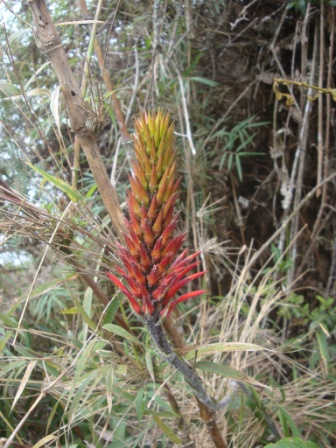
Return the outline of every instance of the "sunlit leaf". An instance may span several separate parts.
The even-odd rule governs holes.
[[[48,435],[44,437],[35,444],[34,444],[32,448],[38,448],[46,446],[46,442],[47,443],[51,442],[58,438],[58,436],[51,434]]]
[[[305,441],[300,438],[296,437],[289,437],[278,441],[278,442],[265,445],[264,448],[318,448],[318,447],[314,442],[310,441]]]
[[[117,325],[113,324],[105,324],[102,328],[125,339],[129,341],[134,343],[139,344],[139,340],[129,333],[128,331],[121,327]]]
[[[178,444],[182,444],[182,443],[181,439],[177,436],[171,428],[162,421],[156,413],[153,413],[152,415],[154,420],[157,425],[170,440],[174,443]]]
[[[71,281],[77,278],[79,274],[71,273],[64,276],[56,278],[51,281],[47,282],[43,282],[43,283],[33,290],[30,296],[31,299],[36,298],[48,292],[53,290],[59,286],[69,281]],[[21,296],[21,300],[26,300],[26,295]]]
[[[197,357],[199,357],[213,353],[220,352],[245,351],[252,351],[267,350],[267,349],[257,344],[233,342],[228,342],[224,343],[216,343],[193,347],[186,353],[185,358],[188,360],[194,359],[197,350]]]
[[[83,199],[80,193],[74,189],[73,190],[72,186],[65,181],[50,174],[44,171],[29,163],[26,164],[32,168],[32,169],[38,173],[43,176],[44,179],[48,181],[54,185],[59,189],[66,193],[70,200],[73,201],[77,202],[82,200]]]
[[[265,386],[247,375],[232,368],[225,365],[210,362],[203,361],[196,363],[196,367],[201,370],[207,372],[220,375],[229,378],[263,387]]]
[[[24,390],[32,372],[37,362],[36,360],[31,360],[33,361],[30,361],[27,367],[23,377],[18,388],[17,392],[15,396],[11,407],[11,411],[13,410],[17,402],[21,396]]]

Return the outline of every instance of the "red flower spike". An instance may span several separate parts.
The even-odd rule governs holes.
[[[119,266],[115,265],[114,268],[119,274],[120,275],[124,278],[125,278],[125,279],[129,277],[127,273],[121,268]]]
[[[131,291],[136,297],[141,299],[145,296],[149,296],[148,295],[146,288],[141,284],[136,282],[131,278],[127,278],[129,279],[126,279],[132,291]]]
[[[181,234],[172,239],[164,249],[163,248],[162,255],[164,256],[169,253],[171,252],[176,253],[179,249],[185,240],[186,236],[185,234]]]
[[[147,295],[144,299],[144,303],[142,307],[143,313],[148,315],[152,315],[154,312],[154,306],[149,297]]]
[[[137,314],[141,314],[141,309],[139,305],[132,295],[125,286],[121,283],[119,279],[112,274],[108,272],[106,274],[109,278],[123,293],[128,299],[133,309]]]
[[[164,296],[167,290],[171,284],[175,279],[175,276],[172,276],[169,280],[167,277],[165,278],[164,279],[159,287],[154,290],[152,295],[155,300],[162,301],[164,300]]]
[[[137,248],[132,239],[126,235],[124,233],[124,237],[128,248],[130,252],[133,257],[138,258],[140,254],[139,252],[139,248]]]
[[[141,238],[143,233],[141,229],[140,225],[134,212],[130,210],[130,223],[135,234],[140,240]]]
[[[135,260],[132,260],[130,264],[131,267],[130,272],[130,273],[135,280],[143,284],[145,284],[146,278],[141,269],[136,263]]]
[[[154,195],[151,202],[150,206],[148,210],[148,215],[147,215],[150,222],[153,222],[157,216],[157,212],[158,206],[156,198],[156,195]]]
[[[128,197],[127,201],[129,210],[132,210],[137,217],[141,217],[141,207],[140,205],[131,192],[128,192]]]
[[[131,185],[132,192],[139,204],[143,204],[142,203],[146,206],[150,205],[149,204],[149,198],[146,192],[146,191],[137,177],[133,178],[130,174],[129,176],[129,180]]]
[[[162,318],[166,318],[170,316],[171,313],[175,307],[179,303],[186,300],[190,298],[193,298],[199,295],[204,294],[208,292],[207,290],[196,290],[198,291],[193,291],[183,295],[173,301],[166,307],[161,310],[160,314]]]
[[[165,194],[167,177],[168,175],[168,170],[165,170],[161,179],[158,186],[157,196],[157,200],[158,204],[162,205],[164,194]]]
[[[148,183],[144,172],[142,167],[140,163],[136,162],[132,164],[132,166],[135,174],[141,183],[144,189],[146,190],[148,186]]]
[[[136,133],[134,137],[135,157],[132,167],[134,175],[130,177],[131,190],[128,194],[129,219],[125,221],[125,247],[117,244],[117,254],[124,267],[115,266],[115,270],[123,280],[124,284],[112,274],[108,276],[113,282],[125,295],[136,312],[143,316],[155,314],[156,318],[160,312],[162,317],[168,315],[179,302],[203,293],[198,291],[185,294],[177,299],[173,297],[185,284],[201,276],[202,272],[190,275],[191,270],[198,266],[199,262],[195,260],[197,254],[188,256],[186,249],[180,256],[176,256],[185,239],[185,235],[173,235],[178,219],[178,214],[174,214],[180,180],[176,180],[176,165],[174,145],[174,126],[170,121],[169,114],[165,115],[160,111],[156,113],[148,113],[142,112],[135,122],[135,129]]]
[[[178,269],[177,271],[173,271],[177,274],[177,280],[179,280],[183,278],[189,272],[200,264],[200,262],[195,262],[190,265],[184,268]]]
[[[177,213],[165,229],[162,234],[162,244],[165,245],[172,234],[176,226],[179,215]]]
[[[172,176],[168,182],[165,193],[163,199],[163,203],[166,203],[172,195],[172,191],[176,182],[174,176],[173,177]]]
[[[145,247],[143,243],[141,243],[140,250],[140,262],[143,268],[147,271],[151,266],[151,261],[148,255]]]
[[[160,237],[156,242],[153,249],[151,253],[152,258],[154,262],[154,263],[158,263],[161,259],[162,240],[162,237]]]
[[[139,236],[135,233],[133,229],[133,225],[127,220],[125,218],[125,224],[127,228],[128,232],[128,236],[132,239],[133,243],[134,244],[136,248],[140,250],[140,243]],[[142,236],[142,231],[141,234]]]
[[[195,279],[201,276],[206,272],[204,271],[200,271],[202,272],[199,272],[189,276],[186,278],[182,280],[178,281],[171,286],[165,295],[165,300],[172,298],[177,292],[180,289],[186,284]]]
[[[151,175],[149,184],[149,188],[151,192],[152,193],[156,191],[158,183],[157,175],[156,170],[156,168],[157,167],[153,166],[151,171]]]
[[[137,159],[141,164],[142,166],[147,179],[149,181],[150,176],[149,171],[151,169],[151,165],[147,154],[142,145],[138,144],[135,140],[135,147],[136,151]]]
[[[177,192],[173,194],[165,204],[163,208],[163,215],[166,220],[170,212],[170,210],[174,211],[174,206],[178,196],[178,192]]]
[[[123,255],[119,253],[120,258],[125,267],[127,275],[127,279],[130,276],[134,278],[134,279],[137,278],[137,277],[131,264],[129,260]]]
[[[174,208],[175,210],[174,204],[173,204],[167,213],[163,222],[163,229],[167,228],[167,227],[170,223],[172,219],[174,212]]]
[[[151,287],[155,285],[158,281],[160,277],[160,275],[159,270],[157,265],[154,265],[150,273],[147,277],[147,281],[148,283]]]
[[[162,154],[161,154],[158,159],[156,166],[157,177],[158,176],[160,178],[162,174],[162,168],[163,158]]]
[[[187,264],[192,260],[197,257],[200,253],[200,252],[195,253],[185,257],[185,255],[187,252],[187,250],[185,250],[172,264],[169,270],[168,269],[168,273],[185,266]]]
[[[148,247],[151,248],[154,242],[154,235],[153,235],[151,227],[148,221],[149,220],[145,220],[144,227],[143,225],[143,230],[144,240]]]
[[[171,269],[169,269],[170,272],[172,268],[180,263],[181,262],[186,259],[186,256],[188,252],[188,249],[185,249],[176,259],[172,264],[171,267]]]
[[[163,210],[161,209],[156,219],[154,224],[153,225],[152,229],[154,233],[155,237],[156,236],[160,235],[162,227],[163,215]]]
[[[166,270],[167,267],[171,261],[175,254],[173,253],[175,252],[170,252],[172,253],[168,253],[157,266],[158,266],[158,270],[160,274],[163,274]]]

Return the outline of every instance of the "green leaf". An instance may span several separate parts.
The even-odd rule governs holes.
[[[227,366],[215,363],[203,361],[196,363],[197,368],[203,371],[221,375],[225,377],[227,377],[243,381],[249,380],[248,376]]]
[[[153,362],[151,351],[147,350],[149,351],[146,351],[145,358],[147,368],[150,374],[152,380],[155,382],[155,378]]]
[[[310,441],[305,441],[300,438],[296,437],[291,437],[289,438],[285,438],[275,443],[268,444],[263,448],[318,448],[318,447],[314,442]]]
[[[8,341],[11,337],[13,334],[13,332],[12,331],[8,331],[5,335],[1,334],[0,345],[0,353],[3,350]]]
[[[216,87],[220,84],[212,80],[206,78],[200,77],[190,77],[189,80],[192,81],[193,81],[210,86],[211,87]]]
[[[203,371],[220,375],[225,377],[235,379],[244,382],[265,387],[265,386],[247,375],[243,373],[224,365],[219,364],[205,361],[201,361],[196,364],[196,367]]]
[[[10,83],[2,80],[0,80],[0,91],[2,91],[5,95],[9,97],[14,96],[20,95],[21,94],[21,90],[17,87]]]
[[[152,413],[153,417],[153,419],[157,425],[172,442],[180,445],[182,442],[180,438],[174,433],[174,431],[161,420],[156,413]]]
[[[0,371],[0,378],[3,377],[5,377],[7,374],[8,373],[12,371],[16,371],[21,367],[22,367],[27,364],[27,361],[23,359],[21,359],[12,362],[3,367]]]
[[[63,180],[47,173],[44,171],[29,163],[26,164],[29,166],[35,171],[41,175],[48,181],[54,185],[59,189],[65,193],[66,193],[70,200],[74,202],[78,202],[82,200],[83,200],[82,196],[79,192],[72,188],[72,186]]]
[[[123,295],[122,294],[118,294],[114,296],[114,297],[110,302],[103,318],[103,325],[108,324],[114,320],[114,318],[123,299]]]
[[[76,307],[73,307],[69,308],[61,310],[61,313],[65,315],[74,315],[79,313]]]
[[[33,360],[31,361],[30,361],[23,376],[22,380],[21,380],[17,391],[11,407],[11,412],[12,412],[17,402],[20,398],[25,388],[33,370],[36,366],[37,360]]]
[[[82,316],[84,320],[91,330],[95,331],[96,329],[96,324],[93,322],[85,311],[80,302],[72,291],[70,289],[70,293],[73,303],[74,301],[75,306],[77,309],[78,313]]]
[[[51,442],[58,438],[58,436],[51,434],[49,435],[48,435],[39,440],[32,448],[39,448],[45,446],[47,442]]]
[[[146,401],[144,397],[144,388],[140,388],[137,393],[136,399],[135,401],[135,405],[136,415],[139,422],[142,418],[146,408]]]
[[[289,426],[294,436],[300,438],[301,436],[300,431],[297,427],[293,420],[286,410],[282,407],[279,407],[278,413],[282,426],[284,434],[288,436],[289,434]]]
[[[72,393],[74,392],[76,385],[77,387],[86,376],[85,372],[82,379],[81,376],[85,368],[87,363],[93,362],[93,357],[92,353],[96,353],[94,352],[101,347],[101,342],[97,338],[93,339],[84,346],[83,350],[78,359],[76,365],[76,371],[73,382],[74,386]],[[96,370],[92,371],[96,373]]]
[[[136,338],[123,328],[117,325],[113,324],[105,324],[102,328],[127,340],[133,343],[138,344],[139,344],[139,340]]]
[[[267,349],[257,344],[243,343],[227,342],[229,343],[219,343],[209,344],[197,347],[192,349],[185,355],[185,359],[189,360],[194,359],[197,351],[197,356],[203,356],[211,353],[220,352],[243,351],[250,351],[267,350]]]
[[[97,185],[95,183],[94,186],[93,184],[87,193],[86,196],[87,199],[90,199],[93,194],[97,189]]]
[[[49,282],[45,282],[33,290],[30,296],[30,299],[39,297],[40,296],[54,289],[67,281],[76,279],[78,275],[74,273],[73,273],[57,278]],[[20,300],[26,300],[26,294],[20,298],[22,299]]]

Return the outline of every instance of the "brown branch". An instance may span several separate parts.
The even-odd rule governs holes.
[[[131,139],[131,136],[127,129],[127,128],[123,113],[122,113],[118,99],[114,91],[113,83],[112,83],[110,75],[108,71],[105,67],[104,58],[103,52],[98,39],[97,36],[94,41],[94,48],[98,61],[101,71],[104,82],[108,91],[111,95],[112,106],[114,113],[123,141],[127,141]],[[83,13],[86,18],[90,16],[85,0],[80,0],[79,5]]]
[[[91,125],[90,117],[92,117],[93,111],[89,111],[87,104],[85,104],[78,84],[70,68],[65,51],[63,47],[57,31],[52,21],[46,6],[44,0],[27,0],[32,12],[36,30],[34,31],[36,42],[39,48],[44,51],[50,61],[59,81],[70,120],[71,126],[83,149],[104,204],[113,224],[115,230],[119,237],[123,240],[122,231],[124,225],[116,191],[111,184],[105,167],[99,152],[95,127]]]

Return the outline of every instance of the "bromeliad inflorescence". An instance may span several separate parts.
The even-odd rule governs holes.
[[[185,239],[185,234],[173,235],[178,219],[175,207],[180,181],[176,179],[176,166],[174,144],[174,126],[170,121],[169,114],[164,115],[161,110],[152,114],[143,112],[135,122],[135,159],[132,164],[133,173],[130,177],[131,189],[128,193],[129,218],[125,220],[124,246],[117,244],[117,254],[124,266],[114,266],[115,270],[124,281],[124,283],[112,273],[106,273],[112,281],[127,297],[133,310],[142,318],[153,340],[163,357],[167,361],[186,378],[194,393],[202,403],[212,410],[222,410],[230,401],[230,394],[218,402],[206,394],[201,380],[194,369],[179,356],[175,352],[167,339],[160,321],[160,317],[167,317],[178,303],[206,292],[202,290],[193,291],[174,298],[179,290],[187,283],[203,275],[204,271],[193,274],[189,273],[199,264],[196,260],[197,253],[188,256],[186,250],[177,255]]]
[[[173,309],[178,303],[207,291],[201,290],[193,291],[174,298],[180,289],[189,282],[203,275],[204,271],[193,274],[188,274],[200,263],[196,261],[197,253],[188,256],[186,249],[178,256],[178,252],[185,239],[185,234],[174,235],[179,215],[175,211],[175,205],[178,195],[180,180],[176,180],[176,152],[174,148],[174,125],[170,121],[170,115],[159,112],[150,114],[143,111],[135,121],[135,134],[134,138],[135,152],[135,159],[132,164],[132,173],[129,177],[131,189],[128,193],[128,203],[129,217],[125,220],[126,230],[124,234],[125,246],[117,244],[117,253],[124,267],[114,266],[115,271],[124,279],[125,284],[112,273],[106,273],[112,281],[127,297],[133,310],[139,315],[147,316],[152,315],[169,316]]]

